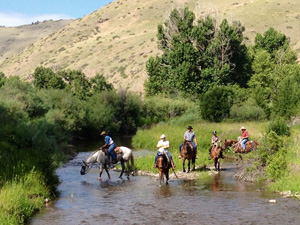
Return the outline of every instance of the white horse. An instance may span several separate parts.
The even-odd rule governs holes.
[[[100,171],[99,175],[98,180],[101,180],[101,176],[104,168],[107,173],[108,177],[110,180],[110,175],[107,166],[111,164],[111,162],[105,152],[101,150],[98,150],[94,152],[86,159],[88,160],[84,161],[83,160],[82,167],[80,173],[82,175],[84,175],[88,173],[94,163],[99,163],[100,167]],[[126,161],[128,171],[127,176],[128,179],[131,172],[129,171],[134,169],[134,159],[132,150],[126,147],[122,146],[118,148],[120,149],[117,153],[117,161],[120,161],[121,163],[122,170],[120,175],[119,178],[122,178],[125,168],[125,164],[124,164]],[[131,161],[131,165],[130,167],[129,160]],[[133,171],[131,174],[133,175]]]

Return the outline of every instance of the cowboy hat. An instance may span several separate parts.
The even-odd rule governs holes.
[[[188,126],[187,129],[193,129],[192,126]]]
[[[245,127],[241,127],[240,130],[246,130],[246,128]]]
[[[106,131],[102,131],[100,135],[106,135],[108,133]]]
[[[160,138],[163,139],[161,138],[166,138],[166,137],[163,133]]]

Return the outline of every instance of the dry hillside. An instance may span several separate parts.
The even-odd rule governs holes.
[[[15,27],[0,27],[0,64],[5,60],[18,53],[25,49],[28,46],[34,43],[40,39],[44,38],[55,32],[59,30],[68,24],[72,22],[72,20],[60,20],[56,21],[47,21],[31,24],[33,25],[27,25]]]
[[[150,56],[160,55],[156,41],[157,24],[163,22],[172,8],[188,3],[198,16],[214,15],[219,20],[226,18],[231,21],[239,19],[246,28],[245,35],[248,39],[246,43],[252,42],[257,32],[262,33],[271,26],[289,36],[294,49],[300,52],[300,0],[192,0],[188,1],[180,0],[169,1],[165,0],[116,0],[106,6],[80,19],[76,20],[48,37],[37,41],[32,45],[15,55],[10,57],[0,64],[0,70],[8,76],[16,74],[27,79],[36,67],[42,65],[56,70],[65,69],[81,69],[87,76],[92,77],[98,73],[102,74],[117,88],[128,88],[135,92],[143,93],[143,84],[147,76],[145,68],[145,63]]]

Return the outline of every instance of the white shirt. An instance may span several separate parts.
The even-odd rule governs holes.
[[[160,140],[157,145],[158,146],[162,146],[157,150],[160,152],[166,151],[169,149],[167,148],[169,145],[169,141],[165,140],[166,141]]]

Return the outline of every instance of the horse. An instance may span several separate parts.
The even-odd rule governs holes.
[[[92,153],[86,160],[87,161],[82,161],[82,167],[80,173],[82,175],[84,175],[88,173],[94,163],[98,163],[100,166],[100,170],[98,180],[101,180],[101,176],[104,168],[110,180],[110,177],[111,179],[107,166],[111,164],[111,162],[107,154],[110,154],[104,151],[104,149],[102,150],[98,150]],[[129,179],[130,172],[134,167],[134,158],[132,150],[126,147],[122,146],[121,147],[117,147],[117,152],[116,150],[117,157],[117,161],[120,161],[122,169],[119,178],[121,179],[125,169],[125,162],[127,165],[127,170],[128,168],[127,177]],[[131,166],[130,167],[129,161],[131,162]],[[133,175],[134,175],[132,171],[131,173]]]
[[[211,158],[213,159],[215,168],[215,171],[220,171],[220,164],[221,154],[222,148],[218,145],[213,145],[211,152]]]
[[[169,169],[172,167],[170,162],[168,160],[165,154],[161,154],[163,155],[159,155],[156,162],[157,167],[159,170],[160,186],[161,184],[164,180],[164,174],[166,178],[166,184],[168,184],[169,176]]]
[[[190,141],[185,140],[183,143],[180,153],[181,156],[183,160],[183,172],[186,172],[185,167],[185,161],[187,158],[188,162],[188,174],[190,171],[190,163],[191,159],[192,161],[193,166],[192,171],[195,171],[195,159],[196,155],[194,149]]]
[[[252,141],[248,140],[245,144],[245,151],[242,147],[241,142],[241,140],[239,136],[239,140],[226,140],[226,138],[224,142],[223,149],[224,149],[228,147],[232,147],[234,150],[234,152],[237,156],[237,153],[239,157],[243,164],[243,156],[242,158],[241,154],[245,154],[257,149],[257,145],[259,145],[260,144],[256,141]],[[236,157],[237,164],[235,165],[238,165],[238,157]]]

